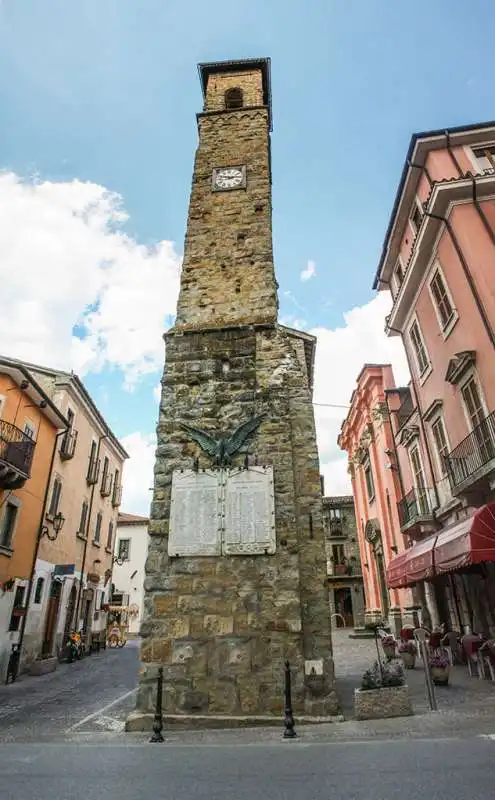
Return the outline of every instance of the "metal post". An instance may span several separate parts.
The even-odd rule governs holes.
[[[294,729],[294,721],[292,708],[291,689],[291,677],[290,664],[287,659],[285,662],[285,674],[284,697],[284,710],[285,714],[284,723],[285,728],[283,738],[295,738],[297,735]]]
[[[425,680],[430,707],[433,712],[438,710],[435,692],[430,669],[429,662],[428,651],[426,641],[426,631],[420,628],[414,630],[415,639],[419,642],[422,660],[423,660]]]
[[[158,671],[157,686],[156,705],[153,726],[153,734],[149,741],[152,743],[160,743],[165,742],[162,735],[163,723],[162,702],[163,680],[163,667],[159,667]]]

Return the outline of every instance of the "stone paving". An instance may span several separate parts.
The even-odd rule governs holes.
[[[353,692],[359,685],[363,673],[377,658],[375,639],[350,639],[351,629],[338,629],[333,631],[333,645],[337,690],[343,713],[346,719],[353,719]],[[467,666],[457,665],[451,668],[449,685],[445,687],[436,687],[436,694],[439,710],[478,715],[492,715],[495,723],[495,682],[469,677]],[[406,672],[407,682],[410,689],[415,714],[423,714],[429,711],[429,706],[422,661],[418,657],[415,668]],[[380,655],[383,655],[380,646]]]

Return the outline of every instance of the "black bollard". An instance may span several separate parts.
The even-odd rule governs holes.
[[[152,743],[161,743],[165,741],[162,735],[163,724],[162,703],[163,679],[163,667],[159,667],[158,672],[157,685],[156,706],[153,727],[153,734],[149,741]]]
[[[294,729],[294,721],[292,708],[291,689],[291,677],[290,664],[287,659],[285,662],[285,675],[284,698],[284,710],[285,714],[284,723],[285,728],[283,738],[295,738],[297,735]]]

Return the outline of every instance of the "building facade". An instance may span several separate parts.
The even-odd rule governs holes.
[[[365,612],[362,571],[353,496],[324,496],[323,501],[323,516],[327,562],[327,569],[329,589],[329,600],[332,617],[333,627],[346,627],[363,628]]]
[[[56,406],[30,371],[16,362],[6,358],[0,358],[0,681],[5,681],[11,656],[18,649],[24,625],[30,586],[38,544],[53,527],[53,520],[45,527],[43,515],[51,466],[59,434],[65,430],[67,423],[64,415]]]
[[[391,293],[394,305],[385,325],[389,335],[402,336],[411,374],[411,385],[394,399],[395,434],[400,450],[404,490],[401,502],[401,527],[411,551],[393,565],[389,585],[415,585],[422,595],[433,624],[443,621],[460,630],[466,625],[488,635],[495,633],[495,383],[493,376],[495,343],[495,125],[490,123],[413,135],[386,235],[374,287]]]
[[[104,420],[82,383],[76,375],[31,364],[25,364],[52,402],[67,421],[67,430],[58,440],[50,473],[43,523],[51,534],[41,538],[37,551],[32,589],[22,641],[22,663],[26,668],[37,658],[56,654],[72,629],[80,629],[86,648],[98,647],[105,642],[107,613],[101,607],[110,600],[115,535],[122,488],[123,467],[127,454]],[[58,535],[53,529],[56,516],[61,514],[65,522]]]
[[[130,610],[128,634],[133,638],[139,635],[143,617],[145,565],[148,552],[148,518],[128,513],[118,513],[117,528],[114,553],[115,561],[113,573],[113,588],[112,605],[128,606]]]
[[[270,60],[260,59],[199,65],[205,106],[198,116],[199,142],[195,161],[176,322],[168,334],[157,437],[155,475],[145,587],[145,615],[141,630],[143,639],[137,709],[128,726],[149,728],[152,724],[157,670],[163,664],[165,677],[164,713],[199,715],[281,714],[280,676],[286,658],[293,667],[295,708],[310,714],[333,714],[338,706],[334,685],[319,463],[311,398],[315,340],[312,336],[277,324],[278,301],[272,249],[270,132],[271,128]],[[171,507],[181,499],[173,489],[186,469],[190,487],[218,481],[237,480],[249,497],[224,506],[225,513],[212,511],[214,529],[205,542],[207,519],[200,519],[202,504],[193,500],[180,513],[193,516],[184,529],[186,555],[170,549]],[[224,525],[226,513],[240,520],[227,534]],[[215,506],[225,495],[215,490],[208,495]],[[251,494],[254,481],[263,489],[257,500]],[[241,468],[245,478],[234,478]]]
[[[394,632],[399,631],[402,625],[413,621],[416,608],[411,590],[401,588],[392,588],[387,585],[387,570],[394,557],[404,549],[404,540],[401,536],[397,500],[401,496],[400,475],[396,462],[394,439],[387,402],[387,391],[395,388],[391,365],[366,364],[357,379],[357,386],[351,398],[351,407],[341,429],[338,441],[341,448],[347,452],[354,500],[357,529],[363,575],[365,602],[365,623],[372,623],[378,620],[387,621]]]

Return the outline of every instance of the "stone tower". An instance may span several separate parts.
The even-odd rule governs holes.
[[[194,168],[176,325],[166,334],[166,357],[158,426],[154,489],[145,584],[145,613],[137,707],[128,722],[128,729],[147,729],[151,726],[158,666],[164,666],[164,713],[192,715],[198,717],[280,715],[283,704],[283,661],[288,658],[293,669],[294,710],[313,716],[336,713],[319,465],[311,400],[315,338],[277,324],[277,291],[272,252],[270,141],[271,120],[270,61],[266,59],[200,64],[199,69],[205,108],[198,116],[199,139]]]

